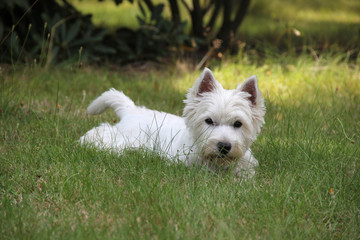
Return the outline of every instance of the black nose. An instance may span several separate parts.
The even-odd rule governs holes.
[[[217,145],[219,152],[223,155],[225,155],[229,153],[231,149],[231,144],[226,142],[218,142]]]

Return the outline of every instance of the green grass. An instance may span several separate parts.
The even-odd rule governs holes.
[[[277,47],[283,49],[291,50],[294,48],[299,51],[304,48],[309,47],[319,50],[332,52],[336,49],[355,49],[359,50],[358,44],[360,36],[360,18],[358,13],[360,9],[360,2],[352,0],[348,1],[342,0],[327,1],[325,2],[320,0],[312,1],[298,1],[300,0],[286,1],[280,0],[272,1],[254,0],[244,21],[240,29],[239,35],[243,42],[255,45],[259,48]],[[294,33],[294,28],[299,32],[298,37]]]
[[[344,56],[339,55],[323,57],[316,63],[311,57],[265,59],[261,65],[252,65],[248,55],[226,60],[220,65],[211,66],[217,79],[227,88],[232,88],[249,76],[256,74],[267,105],[266,123],[260,136],[252,148],[260,163],[254,181],[240,182],[230,176],[218,175],[199,168],[190,168],[180,165],[169,165],[158,156],[148,152],[136,151],[119,155],[81,147],[77,141],[86,131],[104,121],[112,122],[116,119],[111,110],[97,117],[87,116],[85,110],[90,101],[109,88],[114,87],[125,91],[137,104],[177,114],[182,112],[184,95],[199,73],[170,66],[151,67],[146,70],[126,68],[115,71],[104,68],[74,69],[70,67],[59,67],[47,71],[34,67],[18,67],[15,73],[3,66],[1,75],[0,96],[0,235],[2,239],[130,239],[308,239],[358,239],[360,235],[360,104],[360,68],[358,64],[344,61]]]

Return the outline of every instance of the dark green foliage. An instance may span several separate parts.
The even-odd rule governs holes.
[[[177,47],[185,43],[190,41],[190,38],[184,34],[184,30],[186,23],[184,22],[178,25],[174,24],[162,16],[164,5],[162,4],[156,5],[151,13],[150,20],[147,20],[148,17],[141,3],[139,1],[139,5],[142,15],[137,17],[140,25],[139,29],[135,31],[124,28],[117,30],[114,39],[115,43],[114,45],[119,53],[119,58],[127,61],[142,60],[159,60],[160,57],[166,56],[169,52],[171,47]]]
[[[117,5],[121,4],[123,1],[124,0],[114,0],[114,1],[116,4]],[[99,2],[103,2],[105,0],[98,0]],[[132,3],[133,3],[133,0],[127,0]]]
[[[120,28],[112,35],[106,29],[93,26],[90,15],[83,15],[65,0],[59,2],[54,0],[29,2],[29,0],[5,0],[0,5],[1,12],[0,21],[0,61],[15,64],[19,61],[30,62],[34,61],[47,66],[52,63],[66,60],[75,61],[83,60],[98,61],[108,59],[114,61],[125,62],[143,60],[158,60],[168,54],[170,47],[177,47],[187,41],[189,42],[189,37],[184,34],[185,22],[174,24],[162,16],[164,4],[154,5],[149,17],[139,1],[139,5],[142,15],[137,17],[141,28],[137,30]],[[119,4],[124,1],[114,1]]]
[[[114,54],[115,50],[102,43],[107,32],[106,30],[94,27],[91,21],[91,15],[84,16],[64,0],[61,4],[54,0],[40,1],[16,0],[18,1],[6,0],[0,4],[1,13],[0,20],[0,36],[1,40],[0,49],[0,61],[12,62],[23,61],[39,61],[40,64],[48,64],[55,62],[72,59],[78,59],[81,53],[83,59],[98,60],[102,54]]]

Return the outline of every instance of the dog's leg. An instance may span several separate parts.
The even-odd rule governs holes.
[[[258,162],[256,158],[252,155],[251,150],[248,150],[242,158],[237,162],[233,164],[231,171],[232,172],[239,178],[248,179],[252,178],[255,174],[255,167],[258,166]]]

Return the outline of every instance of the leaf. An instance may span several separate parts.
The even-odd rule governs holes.
[[[102,30],[94,34],[91,30],[88,30],[85,35],[85,36],[76,40],[72,41],[69,45],[72,46],[78,46],[83,45],[81,46],[88,44],[93,44],[102,41],[104,37],[107,33],[107,30]]]
[[[9,41],[10,39],[10,43],[11,49],[16,55],[19,54],[20,48],[19,42],[17,38],[17,34],[15,30],[11,35]]]
[[[78,20],[74,22],[68,31],[65,41],[66,42],[68,43],[72,41],[76,36],[77,35],[78,35],[82,21],[81,19],[76,19]]]
[[[12,3],[14,3],[20,7],[25,10],[29,8],[30,6],[28,2],[29,1],[23,0],[11,0],[13,1],[8,1],[8,3],[14,2]]]
[[[145,25],[146,24],[144,20],[138,16],[136,16],[137,19],[140,25]]]
[[[155,6],[152,12],[151,20],[157,20],[161,18],[162,17],[162,13],[164,8],[164,4],[159,4]]]
[[[59,21],[61,20],[61,16],[57,13],[52,17],[50,17],[47,13],[43,13],[42,15],[41,13],[41,16],[45,23],[46,22],[47,22],[50,29]]]
[[[138,5],[140,9],[142,15],[146,18],[146,13],[140,1],[138,1]]]
[[[122,3],[124,1],[122,0],[114,0],[116,5],[118,5]]]
[[[59,34],[61,41],[64,41],[66,38],[66,30],[67,32],[66,22],[62,22],[60,26],[59,25],[55,31],[55,35],[59,30],[60,34],[60,36]]]
[[[105,54],[114,54],[116,53],[116,49],[103,45],[96,45],[95,50],[97,52]]]
[[[138,35],[136,39],[136,45],[135,50],[137,55],[140,55],[143,51],[143,40],[144,38],[140,35]]]
[[[50,62],[54,62],[58,57],[58,55],[60,48],[56,46],[52,49],[52,50],[50,58],[51,58],[50,61]]]
[[[4,26],[2,21],[0,21],[0,39],[3,39],[4,30]]]

